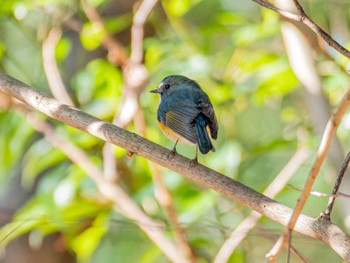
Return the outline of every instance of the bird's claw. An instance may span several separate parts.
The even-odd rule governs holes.
[[[167,158],[168,159],[170,158],[168,157],[175,155],[177,153],[176,148],[174,148],[168,153]]]
[[[190,161],[190,166],[192,167],[198,164],[198,158],[196,157]]]

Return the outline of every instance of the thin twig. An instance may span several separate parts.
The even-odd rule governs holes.
[[[292,245],[290,251],[291,249],[291,251],[296,257],[300,262],[304,263],[308,263],[308,261],[297,249],[293,246]]]
[[[274,247],[270,250],[268,254],[266,254],[267,262],[269,263],[276,262],[277,257],[281,252],[281,250],[279,250],[280,242],[284,242],[283,238],[281,235],[280,237],[277,242],[276,242]],[[287,261],[289,263],[290,261],[290,252],[294,254],[301,262],[307,262],[307,259],[302,256],[295,248],[291,243],[290,241],[288,244],[288,246],[290,246],[288,250]]]
[[[126,84],[124,90],[122,104],[118,114],[114,121],[114,122],[124,128],[136,115],[140,111],[139,106],[139,95],[145,87],[146,79],[148,79],[148,72],[142,63],[144,50],[143,49],[144,25],[152,10],[158,0],[143,0],[134,15],[133,20],[133,24],[131,30],[131,47],[130,58],[128,68],[123,71]],[[160,173],[158,168],[152,163],[151,166],[153,179],[155,186],[155,194],[157,199],[164,209],[173,228],[177,243],[187,258],[192,262],[196,262],[197,260],[191,247],[188,242],[185,231],[180,225],[177,218],[177,213],[173,202],[172,197],[167,188]],[[138,74],[142,73],[139,76],[135,76],[135,72]],[[127,103],[127,100],[134,102],[132,103]],[[139,134],[143,134],[141,130]],[[129,107],[133,105],[136,107]]]
[[[231,234],[221,247],[215,258],[214,263],[223,263],[228,261],[231,255],[236,248],[242,241],[247,235],[249,231],[255,227],[258,221],[261,217],[263,216],[253,211],[252,213],[241,222]],[[284,187],[292,176],[302,164],[302,163],[306,161],[310,154],[309,150],[303,147],[298,149],[289,161],[270,184],[263,193],[265,195],[272,198],[276,196]]]
[[[160,223],[156,222],[145,214],[123,189],[118,185],[105,180],[101,171],[80,148],[70,142],[57,134],[51,124],[38,118],[35,113],[27,112],[27,120],[31,123],[33,128],[42,133],[43,133],[46,139],[62,151],[69,159],[80,167],[96,184],[101,194],[105,197],[113,202],[116,207],[121,208],[117,210],[136,223],[164,253],[169,259],[180,263],[185,262],[189,262],[178,250],[172,241],[168,238],[160,225]]]
[[[131,50],[129,62],[127,64],[123,69],[123,76],[124,82],[123,93],[120,106],[118,110],[118,113],[115,117],[113,123],[121,127],[126,127],[132,120],[136,114],[139,108],[139,97],[148,82],[149,75],[147,69],[142,62],[144,52],[143,47],[144,25],[153,8],[157,2],[157,0],[143,0],[133,16],[133,24],[131,28]]]
[[[287,236],[288,232],[284,232],[275,243],[273,247],[270,250],[265,256],[268,263],[274,263],[282,251],[281,247],[282,248],[286,247],[288,240],[289,236]]]
[[[50,89],[54,97],[61,102],[70,106],[74,106],[74,104],[68,93],[66,88],[61,77],[57,64],[56,59],[56,54],[55,49],[57,44],[61,37],[62,31],[58,28],[52,28],[49,33],[48,36],[44,41],[42,47],[43,66],[46,74]]]
[[[45,5],[46,6],[38,6],[36,7],[44,13],[51,17],[54,22],[54,24],[58,24],[63,25],[67,28],[75,32],[76,32],[80,33],[82,29],[83,25],[81,21],[78,18],[74,17],[74,12],[70,13],[70,12],[64,14],[60,12],[56,8],[54,9],[50,7]]]
[[[297,9],[300,16],[301,16],[302,22],[315,32],[318,35],[330,46],[337,50],[338,52],[342,54],[348,58],[350,58],[350,51],[341,45],[335,40],[326,32],[320,27],[307,15],[298,1],[299,0],[292,0]]]
[[[166,213],[170,223],[173,229],[178,246],[180,247],[184,254],[189,260],[191,262],[197,262],[197,260],[193,250],[188,242],[185,232],[178,221],[177,214],[172,197],[167,188],[164,182],[162,175],[160,174],[159,167],[152,163],[150,163],[151,167],[153,181],[155,186],[155,195],[158,201],[164,209]]]
[[[289,220],[288,227],[286,231],[282,234],[280,238],[277,242],[274,247],[267,255],[271,260],[271,262],[275,262],[273,260],[275,253],[279,254],[282,250],[288,243],[289,237],[295,226],[298,218],[301,213],[304,206],[312,189],[312,187],[320,169],[322,164],[326,157],[336,130],[342,119],[347,109],[350,105],[350,89],[345,95],[334,113],[329,120],[327,124],[318,149],[316,158],[306,181],[303,189],[291,216]]]
[[[311,18],[307,16],[299,2],[296,0],[292,0],[294,4],[295,4],[298,11],[298,15],[290,12],[284,11],[263,0],[251,0],[253,1],[260,5],[264,7],[272,10],[276,12],[282,16],[290,19],[296,21],[300,22],[306,25],[320,37],[330,46],[346,57],[350,59],[350,51],[348,50],[331,37],[331,36],[315,23]]]
[[[328,202],[327,207],[325,211],[321,213],[321,216],[326,217],[326,219],[330,220],[331,214],[335,200],[339,190],[342,180],[349,165],[350,159],[350,151],[349,151],[345,158],[338,175],[332,192],[332,196],[330,198]]]
[[[115,39],[113,37],[106,28],[103,22],[103,20],[95,8],[91,5],[89,3],[87,0],[81,0],[82,6],[88,19],[103,31],[105,36],[102,41],[102,45],[107,49],[108,53],[108,57],[111,63],[118,65],[123,66],[127,64],[128,60],[127,51],[126,53],[125,49],[122,44]]]
[[[184,254],[188,259],[191,263],[197,262],[197,258],[193,250],[188,241],[185,230],[180,224],[178,220],[177,212],[174,204],[172,196],[164,182],[163,176],[160,172],[159,166],[158,166],[152,162],[149,162],[150,167],[155,190],[154,191],[155,196],[159,203],[163,208],[166,214],[172,228],[178,247],[182,250]],[[145,135],[145,131],[144,126],[145,126],[143,113],[140,108],[137,115],[138,117],[139,121],[134,121],[137,132],[143,136]]]
[[[142,63],[144,50],[143,49],[144,25],[152,10],[158,0],[143,0],[133,16],[133,24],[131,30],[131,50],[129,64],[128,66],[123,72],[125,83],[122,103],[117,116],[114,121],[114,122],[124,128],[136,115],[140,111],[139,106],[139,96],[146,84],[146,79],[148,79],[148,72]],[[171,195],[168,190],[158,169],[154,164],[151,164],[152,176],[155,186],[155,196],[164,209],[173,228],[177,243],[185,255],[192,263],[197,261],[192,249],[188,242],[184,229],[180,225],[177,218],[177,214]]]
[[[113,123],[124,128],[130,123],[137,112],[139,108],[139,97],[147,82],[148,78],[148,71],[142,63],[142,54],[140,59],[138,55],[132,55],[140,53],[143,54],[143,25],[139,22],[145,22],[146,18],[149,13],[145,13],[144,8],[145,4],[141,4],[138,10],[141,10],[142,20],[138,22],[137,29],[139,33],[138,34],[132,33],[132,44],[131,57],[128,63],[123,66],[123,75],[124,83],[123,92],[120,105],[117,114],[114,116]],[[116,161],[112,151],[112,146],[107,143],[103,148],[104,163],[105,175],[113,181],[117,180],[118,176],[116,172]],[[146,11],[150,12],[152,10],[148,8]],[[137,44],[133,43],[136,41],[141,42]],[[137,11],[135,15],[139,13],[139,11]],[[137,49],[141,47],[141,50]]]
[[[302,22],[301,17],[299,15],[291,13],[292,12],[285,11],[278,8],[267,2],[263,0],[251,0],[253,1],[260,5],[264,7],[272,10],[276,12],[282,16],[286,18],[288,18],[295,21]]]
[[[143,56],[143,40],[144,32],[143,28],[146,21],[150,13],[157,2],[159,0],[144,0],[139,7],[135,14],[133,18],[133,24],[131,30],[131,51],[130,60],[132,63],[136,63],[138,64],[142,62]]]
[[[336,192],[338,193],[334,195],[332,194],[328,194],[317,191],[310,191],[310,195],[312,195],[318,197],[326,197],[330,198],[333,197],[337,198],[339,197],[350,198],[350,195],[340,192]],[[296,190],[300,192],[303,190],[300,188],[298,188],[290,184],[288,184],[287,187],[292,188],[290,189]]]
[[[299,0],[292,0],[292,1],[295,6],[297,10],[297,11],[300,15],[305,14],[305,13],[301,5],[298,1]]]
[[[118,126],[124,128],[132,121],[139,109],[139,97],[142,91],[143,91],[148,80],[148,72],[146,68],[142,63],[143,57],[143,26],[157,1],[158,0],[144,0],[141,4],[134,15],[133,23],[131,31],[131,52],[130,59],[128,58],[126,63],[123,64],[123,72],[124,86],[120,105],[116,115],[114,116],[113,123]],[[113,154],[112,147],[110,144],[106,143],[103,149],[104,175],[111,181],[115,181],[119,178],[116,169],[117,162]],[[90,16],[93,20],[98,22],[103,28],[104,26],[103,22],[96,10],[94,10]],[[91,7],[87,6],[87,11],[91,12]],[[84,2],[87,0],[81,0]]]
[[[308,260],[292,245],[291,244],[291,248],[290,249],[293,254],[299,262],[306,263],[308,263]],[[268,234],[270,233],[266,233],[262,232],[263,237],[264,237],[272,242],[275,238],[274,239],[273,235]]]
[[[138,97],[145,85],[148,78],[148,72],[142,63],[143,57],[143,38],[144,32],[143,28],[145,23],[157,0],[144,0],[135,13],[131,30],[131,53],[127,63],[123,64],[123,76],[125,84],[121,106],[113,121],[117,125],[121,127],[126,127],[138,111],[139,107]],[[165,194],[169,197],[164,199],[160,202],[164,207],[174,228],[178,243],[180,247],[184,252],[185,256],[192,262],[196,261],[192,250],[187,241],[186,235],[178,223],[175,210],[172,203],[171,197],[162,181],[163,180],[155,175],[155,182],[162,193],[163,198]],[[112,144],[106,143],[103,149],[104,171],[105,177],[110,181],[116,181],[118,177],[116,166],[116,160],[112,152]],[[85,0],[82,0],[86,12],[89,18],[107,31],[101,18],[96,10],[87,4]],[[107,35],[108,39],[112,37]],[[112,45],[107,45],[105,46],[109,47]]]

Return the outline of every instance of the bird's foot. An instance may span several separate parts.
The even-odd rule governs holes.
[[[171,155],[172,155],[172,156],[176,154],[177,153],[176,148],[178,141],[178,139],[175,143],[175,144],[172,150],[171,149],[171,153],[170,151],[168,155],[167,154],[167,158],[168,160]]]
[[[198,164],[198,160],[197,155],[195,158],[190,161],[190,166],[192,167]]]
[[[170,156],[174,156],[177,152],[175,147],[168,153],[167,158],[168,160]]]

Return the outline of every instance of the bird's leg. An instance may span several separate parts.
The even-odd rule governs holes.
[[[176,152],[176,148],[178,141],[177,139],[173,148],[169,154],[168,154],[167,158],[171,157],[170,156],[170,155],[174,155],[177,151]]]
[[[195,158],[191,160],[191,164],[195,165],[196,164],[198,163],[198,146],[196,143],[196,153]]]

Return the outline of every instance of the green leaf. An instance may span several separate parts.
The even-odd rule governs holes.
[[[102,213],[97,216],[90,227],[74,238],[71,242],[71,246],[77,255],[78,261],[81,262],[88,262],[95,250],[98,246],[100,242],[102,237],[104,236],[108,229],[108,213]]]
[[[105,36],[105,32],[104,30],[99,24],[95,23],[91,23],[87,22],[83,26],[80,36],[81,41],[84,47],[89,50],[93,50],[99,47],[101,44]]]
[[[22,182],[25,187],[28,188],[34,183],[38,175],[42,173],[46,170],[61,162],[66,158],[61,151],[54,147],[47,141],[43,139],[36,142],[29,148],[24,157],[24,161]]]
[[[167,8],[168,12],[172,15],[176,17],[180,17],[184,15],[186,13],[194,6],[200,2],[202,0],[175,0],[177,1],[170,0],[166,0],[164,1],[163,1]]]
[[[61,62],[65,60],[71,51],[72,47],[72,44],[69,38],[63,37],[62,37],[57,44],[56,49],[56,58],[58,62]]]

